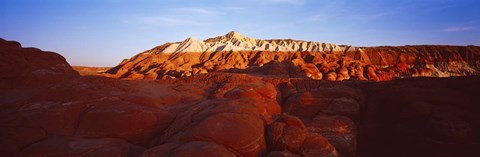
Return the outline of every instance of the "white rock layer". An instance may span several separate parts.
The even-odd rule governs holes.
[[[347,46],[338,46],[334,44],[319,42],[306,41],[286,39],[278,40],[263,40],[252,38],[246,37],[236,32],[232,31],[225,35],[207,39],[203,41],[200,41],[191,37],[181,42],[173,43],[166,43],[170,45],[161,45],[162,49],[155,48],[144,53],[177,53],[196,52],[201,53],[205,52],[232,51],[274,51],[278,52],[299,51],[324,52],[339,52],[354,51],[358,49],[358,48]]]

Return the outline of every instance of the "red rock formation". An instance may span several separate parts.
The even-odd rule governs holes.
[[[112,68],[110,67],[95,67],[79,66],[73,66],[71,67],[81,75],[84,76],[89,76],[102,75],[102,73],[106,72],[108,70]]]
[[[280,150],[278,151],[287,150],[293,152],[297,152],[303,143],[305,139],[307,134],[307,130],[302,121],[296,117],[285,115],[283,115],[268,127],[268,138],[271,143],[271,150]]]
[[[321,134],[323,136],[329,141],[329,143],[333,145],[340,154],[344,154],[347,156],[355,156],[357,143],[356,140],[357,139],[356,134],[357,134],[356,127],[353,121],[346,117],[338,116],[333,116],[317,115],[312,121],[312,122],[307,125],[309,132]]]
[[[308,134],[308,135],[304,144],[303,144],[299,153],[303,156],[306,157],[316,157],[320,156],[325,157],[338,157],[338,155],[334,147],[330,144],[328,140],[321,135],[320,134],[312,133],[313,134]]]
[[[9,82],[7,83],[3,83],[0,89],[9,88],[17,84],[24,84],[32,86],[39,84],[50,83],[63,80],[63,79],[76,76],[78,73],[74,71],[62,56],[52,52],[44,52],[36,48],[22,48],[20,43],[13,41],[6,41],[0,38],[0,72],[1,70],[0,78],[2,82]]]
[[[136,104],[119,101],[103,101],[98,103],[98,105],[93,105],[83,112],[77,125],[75,136],[87,138],[121,138],[138,145],[143,145],[147,144],[151,137],[155,136],[160,130],[164,130],[169,124],[173,118],[173,115],[165,111],[159,110],[152,110],[151,108],[140,106]]]
[[[192,141],[187,143],[180,146],[180,145],[176,147],[171,147],[176,144],[165,144],[158,147],[155,147],[144,152],[142,156],[143,157],[162,157],[167,156],[170,154],[171,157],[180,157],[203,156],[207,156],[236,157],[235,153],[232,152],[225,147],[211,142],[201,141]]]
[[[478,156],[480,121],[479,77],[423,78],[400,79],[386,82],[349,81],[337,82],[311,79],[302,77],[314,77],[317,70],[323,74],[335,73],[334,80],[377,78],[381,80],[390,79],[401,71],[406,75],[416,72],[420,75],[431,75],[436,71],[428,64],[432,63],[437,70],[442,68],[454,73],[467,69],[459,64],[458,69],[437,60],[459,63],[471,59],[468,65],[476,65],[476,47],[443,47],[433,46],[403,47],[380,47],[382,53],[370,50],[365,52],[349,51],[345,54],[333,53],[246,51],[226,53],[197,54],[198,65],[190,63],[195,57],[189,59],[190,54],[164,55],[176,58],[157,65],[170,70],[153,73],[144,73],[140,71],[156,71],[156,66],[147,67],[127,61],[123,62],[124,66],[135,66],[141,70],[129,73],[127,68],[122,75],[142,78],[175,77],[180,79],[128,81],[96,76],[79,76],[60,55],[31,48],[23,48],[17,43],[0,40],[1,66],[0,105],[0,156],[123,156],[127,157],[186,156],[292,156],[370,156]],[[410,53],[397,56],[393,50],[421,54],[429,63],[423,66],[420,60],[409,58]],[[146,61],[157,62],[151,55],[138,55]],[[188,70],[193,65],[190,73],[177,71],[181,69]],[[399,63],[389,64],[396,56]],[[269,42],[289,45],[279,40]],[[348,56],[355,57],[353,61],[345,60]]]
[[[54,156],[63,157],[75,156],[84,157],[105,157],[128,156],[138,156],[139,153],[143,151],[143,148],[130,144],[122,140],[116,139],[81,139],[69,137],[65,137],[53,136],[55,137],[50,137],[37,143],[33,144],[22,151],[18,156],[27,157],[50,157]]]
[[[338,46],[324,43],[323,48],[300,48],[300,45],[311,45],[318,42],[309,42],[290,40],[261,40],[245,37],[235,32],[231,32],[227,35],[205,40],[205,42],[192,39],[186,40],[180,43],[180,47],[171,52],[169,48],[172,44],[168,43],[143,52],[121,63],[117,66],[107,71],[108,76],[116,78],[133,79],[167,79],[192,76],[196,74],[219,71],[224,71],[240,73],[251,73],[264,74],[269,76],[310,78],[319,80],[324,79],[332,81],[355,80],[383,81],[397,78],[423,76],[434,77],[463,76],[478,75],[480,64],[480,47],[472,46],[426,46],[370,47],[358,48]],[[273,50],[264,47],[260,48],[263,41],[283,48]],[[233,47],[227,48],[223,47],[212,50],[218,44],[232,45]]]
[[[270,152],[267,156],[268,157],[301,157],[300,155],[294,154],[290,152],[286,151],[274,151]]]
[[[381,84],[373,84],[363,91],[368,95],[366,98],[368,102],[363,108],[361,117],[363,125],[359,125],[359,130],[364,132],[359,138],[359,144],[365,149],[360,149],[359,153],[369,157],[372,154],[391,154],[388,156],[402,156],[414,154],[418,156],[477,156],[480,138],[478,131],[480,124],[478,113],[480,109],[478,105],[480,102],[476,97],[480,96],[477,91],[480,87],[479,81],[479,77],[460,77],[458,78],[441,79],[435,78],[421,78],[398,80]],[[393,154],[390,152],[398,152]]]

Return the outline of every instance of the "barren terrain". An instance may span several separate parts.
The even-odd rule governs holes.
[[[255,51],[187,53],[157,53],[155,48],[124,61],[101,76],[80,76],[61,55],[34,48],[23,48],[18,42],[1,40],[0,42],[0,128],[0,156],[42,157],[91,156],[154,157],[219,156],[317,157],[322,156],[330,157],[439,156],[478,156],[480,145],[480,79],[478,75],[480,48],[473,46],[415,46],[360,48],[356,51],[345,51],[341,53]]]

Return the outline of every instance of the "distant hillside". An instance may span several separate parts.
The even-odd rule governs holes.
[[[225,35],[200,41],[193,38],[188,38],[184,41],[164,44],[138,54],[129,59],[123,61],[118,65],[107,71],[109,77],[128,79],[168,79],[193,76],[198,74],[223,71],[223,72],[246,73],[271,77],[324,79],[333,81],[352,80],[360,80],[383,81],[408,77],[442,77],[478,75],[480,68],[480,47],[476,46],[421,45],[413,46],[390,46],[368,47],[356,47],[319,42],[287,39],[264,40],[245,37],[236,32],[230,32]]]
[[[112,67],[95,67],[79,66],[72,66],[72,68],[78,72],[79,72],[79,74],[83,76],[98,75],[105,72],[106,71]]]

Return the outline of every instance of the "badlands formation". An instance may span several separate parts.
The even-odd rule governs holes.
[[[230,32],[225,35],[200,41],[193,38],[189,38],[181,42],[164,44],[138,54],[122,62],[117,66],[107,71],[109,77],[129,79],[168,79],[193,76],[199,74],[214,72],[246,73],[258,76],[292,78],[309,78],[320,80],[340,81],[345,80],[360,80],[383,81],[397,78],[416,77],[420,76],[429,77],[467,76],[480,74],[480,47],[474,46],[407,46],[357,47],[318,42],[311,42],[287,39],[283,40],[262,40],[246,37],[236,32]]]
[[[479,46],[416,46],[359,48],[322,43],[290,40],[259,40],[243,37],[233,31],[227,35],[207,40],[203,42],[191,39],[178,43],[169,43],[141,53],[102,74],[113,78],[98,76],[80,76],[61,55],[34,48],[24,48],[17,42],[0,40],[0,156],[31,157],[188,157],[192,156],[221,157],[412,157],[436,156],[441,157],[479,156],[480,140],[480,77],[476,76],[479,66]],[[430,76],[402,79],[393,79],[412,76]],[[435,76],[463,76],[459,77],[435,78]],[[158,79],[154,80],[128,80],[124,79]],[[327,80],[350,80],[346,81],[331,81]]]

